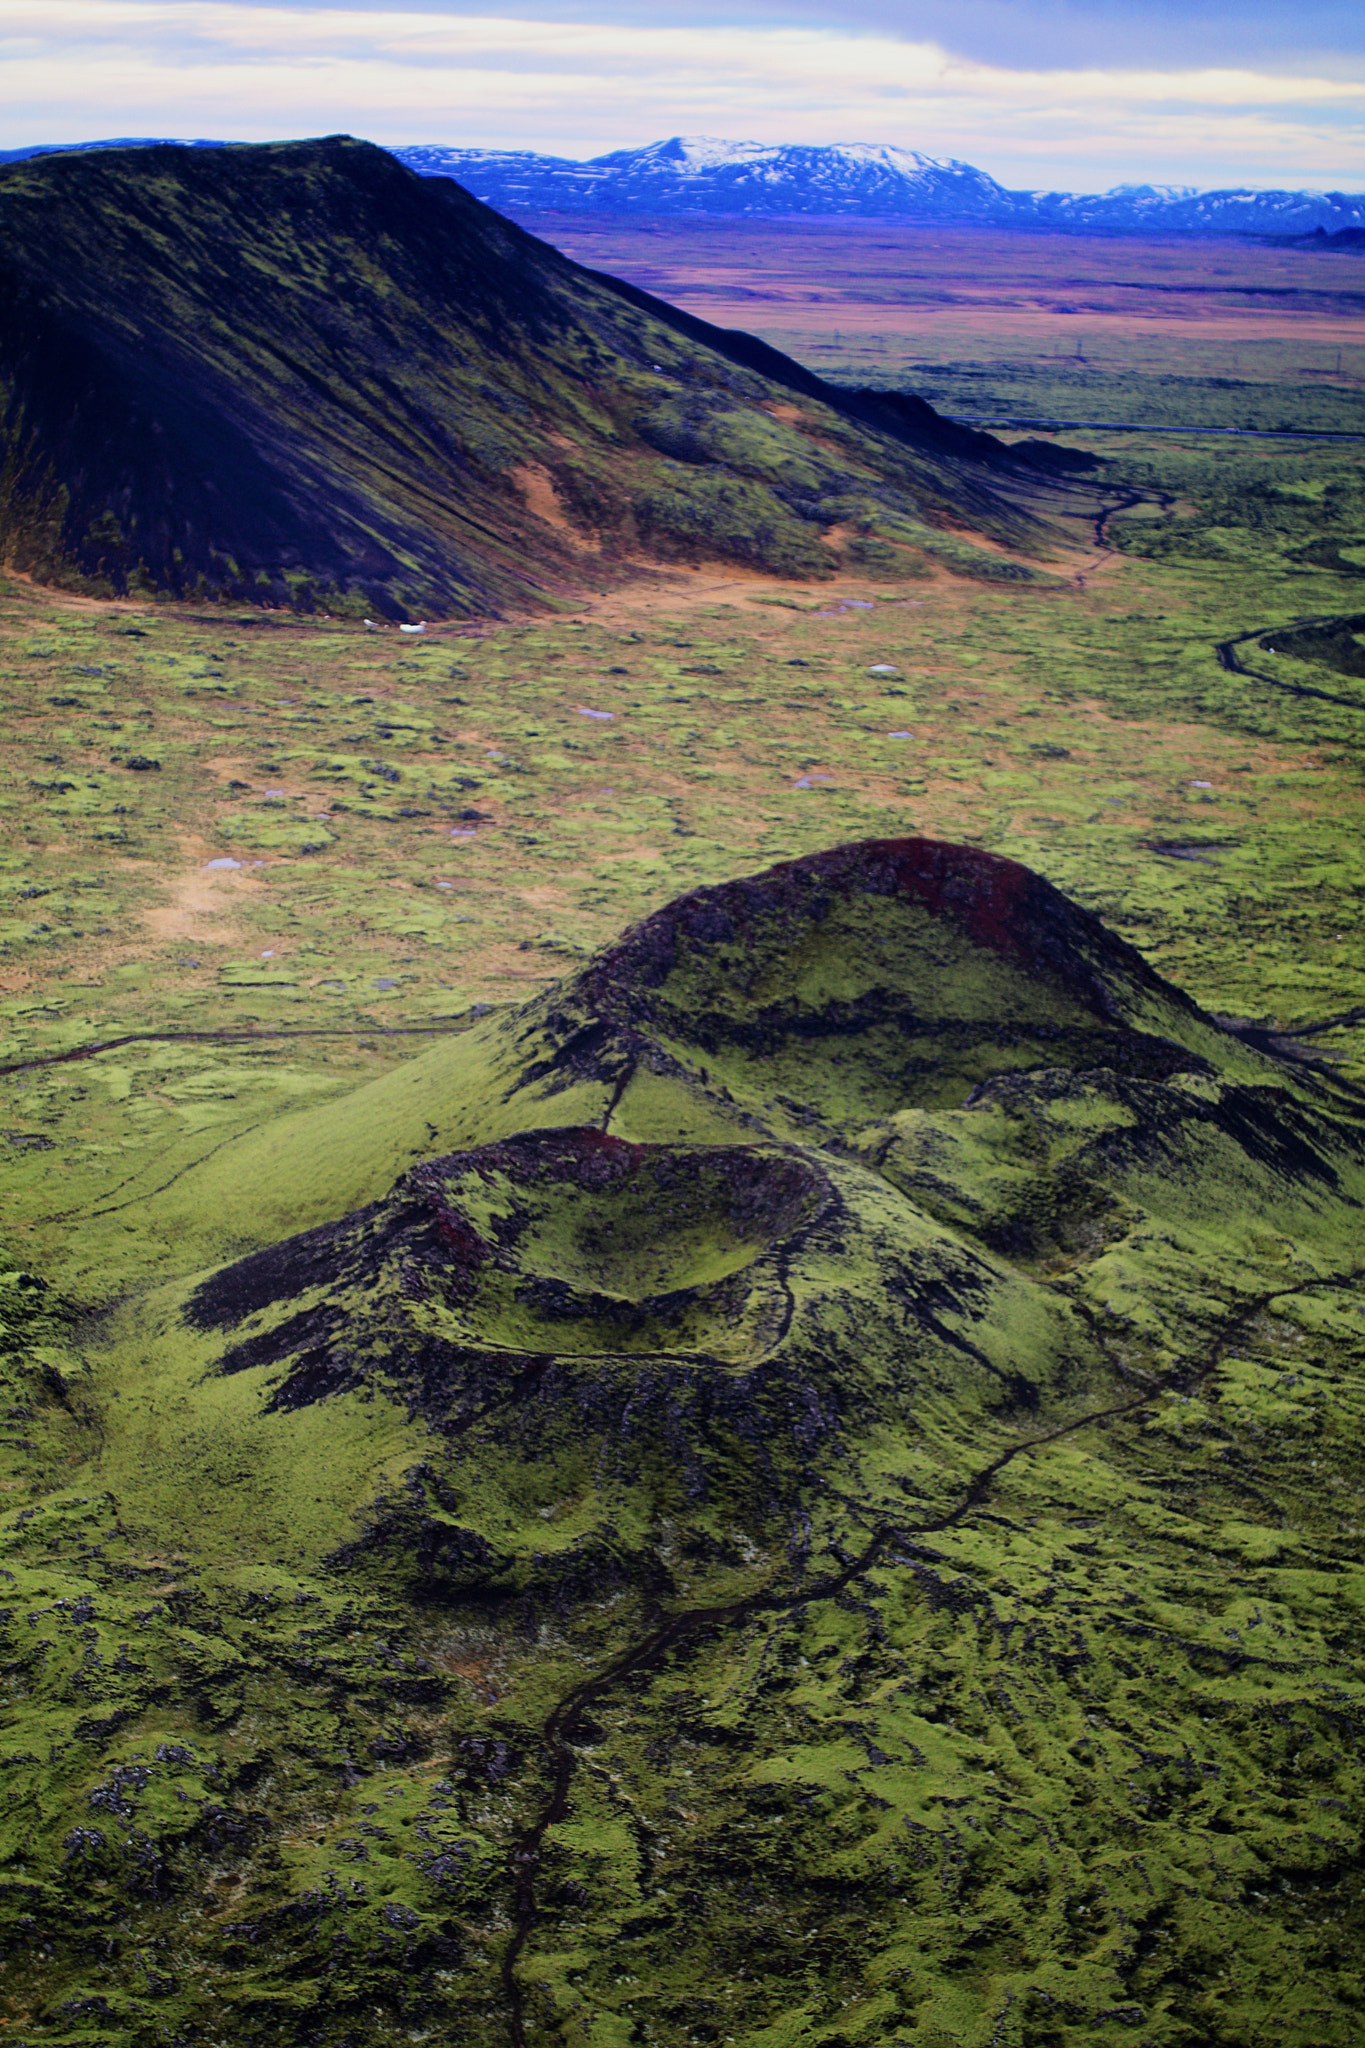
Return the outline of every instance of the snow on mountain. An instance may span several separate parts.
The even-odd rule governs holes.
[[[895,216],[1086,233],[1245,233],[1278,235],[1351,234],[1365,227],[1365,193],[1235,189],[1204,191],[1192,186],[1125,184],[1099,194],[1009,190],[973,165],[887,144],[781,145],[700,137],[673,137],[636,149],[615,151],[585,162],[533,153],[422,145],[396,148],[391,153],[421,176],[450,176],[480,199],[505,212],[578,211],[666,214]],[[151,138],[0,150],[0,163],[67,151],[146,146]],[[209,148],[224,145],[198,139],[187,146]]]
[[[904,216],[1086,232],[1235,232],[1298,234],[1365,226],[1365,194],[1247,190],[1202,191],[1190,186],[1127,184],[1097,195],[1009,190],[972,165],[890,145],[782,145],[675,136],[637,149],[620,150],[583,162],[524,152],[468,150],[431,145],[398,149],[393,153],[422,175],[448,175],[499,209],[726,214]]]
[[[401,160],[424,175],[449,175],[494,206],[717,213],[841,213],[869,215],[926,212],[987,219],[1008,208],[1009,195],[991,178],[969,165],[887,145],[860,144],[825,147],[734,142],[702,137],[676,137],[637,149],[616,151],[583,163],[520,152],[474,151],[426,146],[395,151]]]
[[[1151,187],[1120,187],[1100,195],[1032,194],[1040,225],[1096,231],[1221,232],[1300,234],[1365,225],[1365,195],[1327,192],[1256,191],[1247,188],[1202,192],[1195,188]]]

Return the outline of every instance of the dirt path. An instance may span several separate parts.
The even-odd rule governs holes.
[[[199,1030],[153,1030],[129,1032],[64,1050],[0,1064],[0,1077],[27,1071],[86,1060],[112,1050],[136,1043],[203,1043],[232,1044],[266,1042],[294,1039],[362,1039],[422,1036],[458,1035],[468,1028],[463,1019],[450,1024],[434,1020],[424,1024],[397,1026],[371,1025],[236,1029],[229,1027]]]

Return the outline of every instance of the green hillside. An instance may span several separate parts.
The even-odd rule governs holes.
[[[1361,1473],[1363,1101],[1347,1082],[1219,1027],[1093,917],[1021,865],[976,849],[906,838],[850,844],[683,896],[523,1007],[494,1012],[358,1091],[247,1131],[139,1202],[135,1233],[115,1208],[82,1219],[51,1289],[18,1274],[4,1282],[11,1511],[0,1520],[6,1682],[3,1999],[12,2037],[42,2044],[282,2043],[850,2044],[1339,2044],[1360,2034]]]
[[[716,329],[572,263],[444,180],[421,179],[368,143],[334,140],[202,150],[164,145],[43,158],[0,168],[0,559],[40,581],[87,594],[226,599],[352,616],[459,617],[561,604],[667,562],[722,559],[799,577],[830,575],[842,561],[882,575],[923,575],[935,560],[966,573],[1015,580],[1039,572],[972,539],[1045,555],[1057,486],[987,437],[950,426],[917,401],[839,393],[762,343]]]

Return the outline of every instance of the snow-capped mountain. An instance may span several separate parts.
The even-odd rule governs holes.
[[[676,137],[638,149],[616,151],[584,163],[521,152],[470,151],[429,146],[396,150],[401,160],[424,175],[449,175],[494,206],[664,212],[881,215],[924,213],[993,219],[1011,198],[996,181],[970,165],[888,145],[859,144],[827,147],[728,142],[709,138]]]
[[[542,210],[727,214],[904,216],[1086,232],[1236,232],[1298,234],[1365,226],[1365,193],[1201,190],[1190,186],[1122,185],[1099,195],[1011,190],[972,165],[889,145],[781,145],[676,137],[637,149],[616,151],[584,162],[524,152],[472,150],[431,145],[398,149],[393,153],[420,174],[450,176],[495,207],[510,212]]]
[[[423,176],[449,176],[487,203],[508,214],[557,210],[656,214],[895,216],[1088,233],[1242,233],[1284,235],[1338,234],[1365,228],[1365,192],[1230,189],[1205,191],[1189,186],[1123,184],[1101,194],[1009,190],[972,165],[890,145],[782,145],[675,136],[637,149],[616,151],[584,162],[525,151],[496,151],[432,145],[397,147],[391,154]],[[0,163],[62,151],[145,146],[151,137],[0,150]],[[219,143],[195,140],[193,148],[221,147]]]
[[[992,208],[1004,194],[996,181],[968,164],[886,145],[805,146],[723,142],[707,138],[675,138],[639,150],[614,152],[593,162],[610,180],[610,188],[635,205],[667,192],[692,210],[885,213],[908,211],[912,206],[958,213]]]
[[[1197,188],[1124,185],[1099,195],[1036,193],[1010,196],[1034,204],[1039,224],[1082,231],[1241,233],[1299,235],[1365,225],[1365,194],[1238,188],[1200,192]]]

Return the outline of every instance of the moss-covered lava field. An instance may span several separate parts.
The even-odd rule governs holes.
[[[0,2021],[29,2048],[384,2048],[413,2040],[504,2048],[1099,2048],[1350,2048],[1361,2039],[1365,1048],[1361,809],[1365,505],[1355,444],[1132,434],[1104,436],[1024,579],[988,580],[979,533],[907,570],[854,532],[816,578],[680,563],[561,610],[424,627],[229,604],[111,600],[0,582],[0,1026],[1,1364],[0,1513]],[[1187,423],[1230,401],[1187,378]]]

